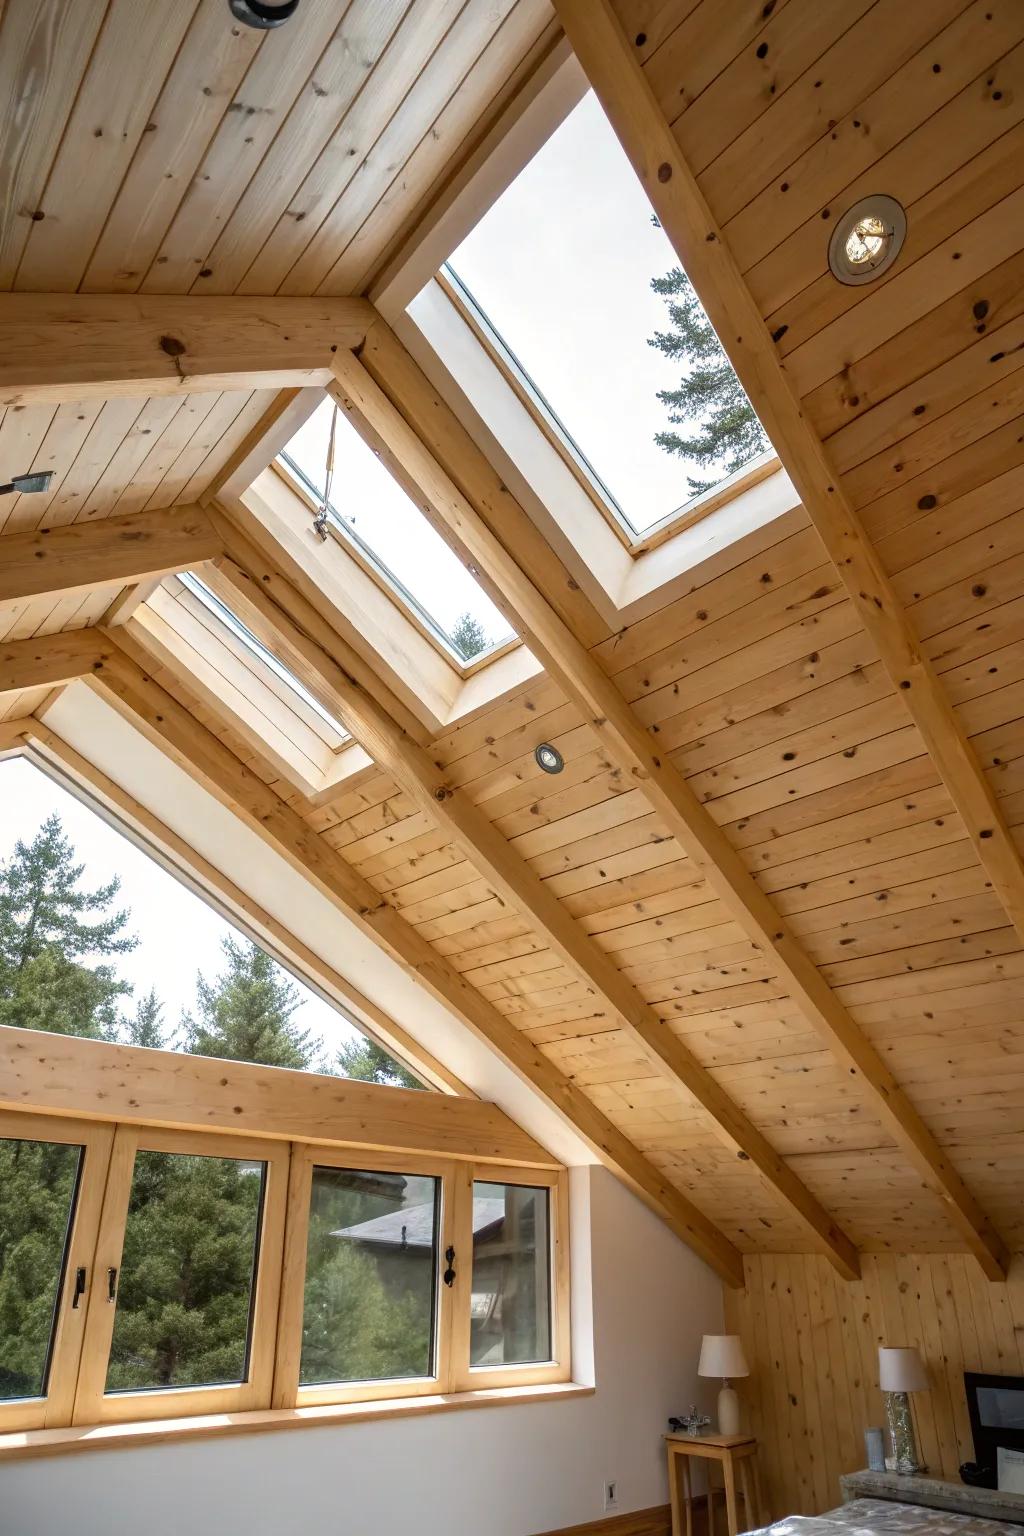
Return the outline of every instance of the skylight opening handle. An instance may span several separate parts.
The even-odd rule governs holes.
[[[326,541],[327,536],[328,510],[333,481],[337,421],[338,417],[338,407],[335,402],[332,415],[325,466],[324,489],[320,511],[313,521],[313,527],[321,540]]]

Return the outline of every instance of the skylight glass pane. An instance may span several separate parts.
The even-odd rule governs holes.
[[[507,623],[471,575],[342,413],[338,413],[331,501],[332,526],[378,568],[398,594],[438,636],[459,660],[466,661],[514,637]],[[325,400],[290,441],[283,460],[318,497],[323,495],[333,402]]]
[[[349,739],[349,734],[341,723],[320,705],[318,701],[305,687],[243,623],[227,604],[221,601],[193,572],[182,572],[179,577],[182,584],[242,642],[248,650],[264,664],[299,697],[302,701],[343,738]]]
[[[585,97],[449,259],[449,270],[469,293],[626,523],[639,535],[770,447],[695,297],[689,307],[689,342],[669,309],[669,299],[681,308],[689,288],[681,274],[674,284],[683,291],[662,295],[651,286],[680,268],[670,242],[654,220],[647,197],[592,91]],[[720,422],[714,446],[723,448],[703,463],[692,447],[711,417]],[[696,401],[700,370],[716,369],[705,396],[711,406]],[[693,381],[688,400],[673,403],[660,397],[678,391],[687,376]],[[657,440],[660,433],[676,436],[676,447]],[[695,332],[703,333],[703,355],[698,355]]]

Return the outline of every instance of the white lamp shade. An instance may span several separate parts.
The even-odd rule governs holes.
[[[704,1335],[698,1368],[699,1376],[726,1380],[747,1376],[749,1373],[740,1338],[732,1335]]]
[[[918,1350],[913,1347],[879,1347],[879,1387],[884,1392],[914,1392],[928,1389],[928,1377]]]

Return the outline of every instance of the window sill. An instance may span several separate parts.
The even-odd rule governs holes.
[[[261,1410],[119,1424],[57,1428],[0,1434],[0,1461],[101,1450],[120,1450],[135,1446],[182,1442],[212,1437],[370,1421],[428,1414],[593,1396],[595,1387],[571,1382],[538,1386],[509,1387],[423,1397],[278,1410]]]

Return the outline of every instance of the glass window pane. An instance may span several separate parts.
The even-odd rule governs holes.
[[[483,1367],[540,1362],[551,1359],[549,1201],[548,1189],[476,1181],[473,1191],[473,1250],[470,1365]]]
[[[79,1146],[12,1138],[0,1140],[0,1401],[45,1396],[55,1327],[57,1303],[60,1296],[83,1151]]]
[[[303,1322],[300,1381],[304,1385],[432,1376],[433,1372],[440,1209],[440,1180],[432,1177],[325,1167],[313,1169]]]
[[[384,574],[397,596],[408,604],[460,661],[468,661],[513,637],[509,625],[465,567],[341,411],[337,417],[334,469],[331,494],[331,526]],[[289,442],[282,461],[319,498],[326,484],[326,458],[334,406],[326,399]]]
[[[448,266],[471,298],[623,521],[638,536],[768,448],[769,443],[663,229],[654,217],[645,192],[593,92],[588,93],[450,257]]]
[[[256,1264],[266,1165],[227,1157],[141,1151],[136,1154],[118,1287],[117,1305],[106,1385],[107,1392],[242,1383],[247,1375]]]

